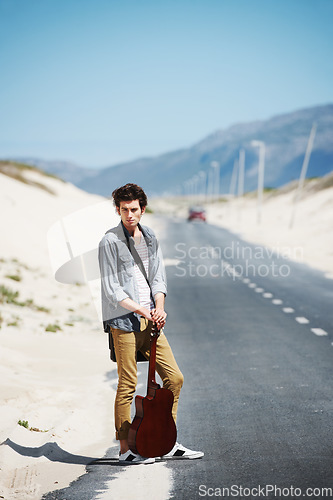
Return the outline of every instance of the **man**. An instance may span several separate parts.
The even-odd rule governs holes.
[[[114,203],[121,220],[118,226],[109,230],[102,239],[99,246],[99,262],[101,274],[103,320],[105,331],[110,332],[113,343],[110,347],[114,351],[118,373],[118,384],[115,402],[115,417],[116,437],[120,442],[119,462],[123,464],[145,464],[154,462],[155,458],[145,458],[130,451],[128,444],[128,433],[131,422],[130,408],[137,382],[137,356],[142,355],[149,357],[150,337],[153,324],[156,323],[158,330],[164,327],[167,315],[164,309],[164,305],[167,287],[161,252],[155,234],[150,228],[140,225],[140,220],[146,209],[148,199],[142,188],[134,184],[126,184],[112,193]],[[183,376],[176,362],[171,349],[163,331],[157,339],[156,358],[156,369],[163,382],[163,387],[172,390],[174,397],[172,416],[176,420],[179,395],[183,382]],[[202,457],[203,453],[190,450],[177,443],[174,447],[163,459],[184,458],[192,459]],[[139,262],[132,257],[137,251],[149,281],[148,285]]]

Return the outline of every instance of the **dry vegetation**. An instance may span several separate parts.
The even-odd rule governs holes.
[[[0,173],[26,184],[34,186],[44,190],[53,195],[55,195],[55,192],[47,186],[40,182],[37,182],[25,176],[25,173],[32,172],[37,172],[44,176],[54,178],[62,180],[52,174],[47,173],[41,170],[36,167],[24,164],[11,161],[0,160]]]

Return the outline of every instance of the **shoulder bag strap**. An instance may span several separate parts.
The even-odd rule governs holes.
[[[138,266],[142,273],[149,287],[150,291],[151,298],[155,307],[157,306],[156,305],[152,291],[151,286],[149,282],[147,274],[142,261],[133,243],[125,232],[126,239],[128,248],[134,259],[134,260]],[[142,237],[144,237],[143,234]]]

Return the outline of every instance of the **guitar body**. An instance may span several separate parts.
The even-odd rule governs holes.
[[[147,394],[145,397],[140,396],[136,396],[135,400],[136,414],[130,427],[128,437],[129,448],[135,453],[147,458],[154,457],[158,457],[166,454],[172,449],[175,444],[177,435],[176,425],[172,416],[172,409],[174,397],[172,391],[166,388],[162,388],[156,383],[155,376],[156,345],[157,335],[152,334],[150,348]]]
[[[149,390],[150,393],[155,393],[145,397],[139,396],[135,397],[136,415],[129,430],[128,441],[131,451],[147,458],[161,456],[167,454],[173,447],[176,441],[177,433],[175,422],[172,416],[173,394],[169,389],[159,388]]]

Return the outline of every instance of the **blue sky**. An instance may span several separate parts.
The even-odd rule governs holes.
[[[315,105],[333,103],[333,0],[27,0],[0,0],[0,157],[31,157],[68,160],[83,166],[102,167],[144,156],[152,156],[191,145],[213,132],[236,123],[268,118],[278,114]]]

